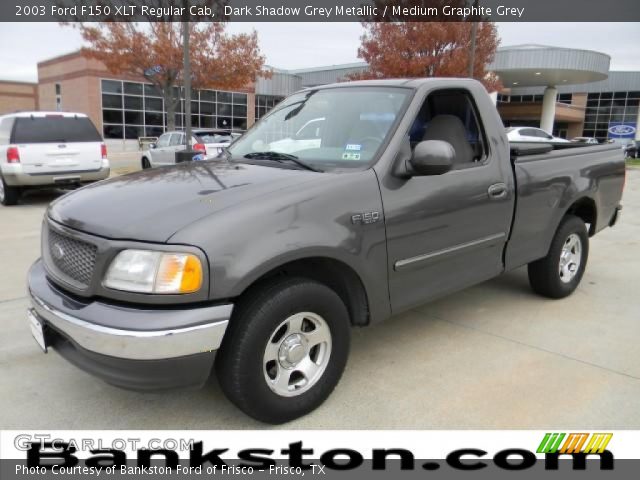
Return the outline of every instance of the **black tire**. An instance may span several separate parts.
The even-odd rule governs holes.
[[[251,292],[236,307],[215,362],[216,373],[223,391],[234,404],[249,416],[266,423],[279,424],[295,419],[312,411],[324,402],[336,386],[344,370],[348,356],[350,340],[350,324],[348,311],[341,299],[334,291],[321,283],[303,278],[286,278],[273,281]],[[300,312],[310,312],[323,318],[330,331],[331,345],[326,366],[315,382],[307,390],[293,396],[281,396],[268,385],[265,374],[268,370],[264,361],[266,347],[283,321]],[[287,337],[288,333],[283,333],[282,338]]]
[[[143,157],[141,161],[142,170],[151,168],[151,165],[149,161],[146,157]]]
[[[0,188],[0,203],[5,206],[9,206],[16,205],[20,197],[21,192],[19,187],[11,186],[7,185],[4,178],[0,177],[0,182],[2,182],[2,188]]]
[[[560,224],[553,239],[547,256],[528,265],[528,274],[530,285],[535,292],[546,297],[556,299],[563,298],[571,294],[578,286],[584,273],[588,259],[589,241],[586,226],[582,219],[572,215],[567,215]],[[561,257],[565,243],[569,241],[572,236],[577,236],[580,242],[580,250],[577,254],[575,248],[570,249],[580,261],[579,266],[563,280],[563,274],[560,267]]]

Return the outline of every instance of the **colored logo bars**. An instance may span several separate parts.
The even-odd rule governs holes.
[[[566,433],[546,433],[536,452],[539,453],[551,453],[570,454],[579,453],[592,454],[603,453],[611,439],[613,433],[594,433],[590,435],[589,433],[571,433],[567,435]],[[585,443],[586,447],[583,450]]]

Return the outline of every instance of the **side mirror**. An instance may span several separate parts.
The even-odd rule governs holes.
[[[438,140],[427,140],[417,144],[409,161],[412,175],[426,176],[431,175],[441,175],[451,170],[455,157],[455,150],[452,145],[447,142]]]
[[[150,143],[149,145],[149,149],[155,149],[157,147],[156,143]]]

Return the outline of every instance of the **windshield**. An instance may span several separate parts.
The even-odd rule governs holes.
[[[232,137],[230,132],[199,131],[194,133],[194,136],[202,143],[208,144],[217,143],[228,143],[232,141]]]
[[[408,89],[383,87],[348,87],[305,91],[293,95],[285,100],[229,148],[229,152],[234,160],[249,159],[253,160],[295,158],[319,170],[330,168],[357,168],[365,166],[373,159],[381,146],[386,140],[412,91]]]

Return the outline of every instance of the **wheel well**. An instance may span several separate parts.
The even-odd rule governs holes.
[[[261,286],[277,277],[287,276],[294,277],[303,277],[317,281],[329,287],[338,294],[347,307],[352,325],[363,326],[369,324],[369,310],[367,294],[360,278],[354,270],[343,262],[334,259],[323,257],[311,257],[286,263],[270,271],[259,278],[243,291],[241,297],[250,294],[251,290]]]
[[[591,198],[584,197],[573,203],[566,213],[569,214],[574,215],[580,218],[587,224],[589,224],[589,235],[591,236],[595,234],[597,215],[597,211],[595,203]]]

